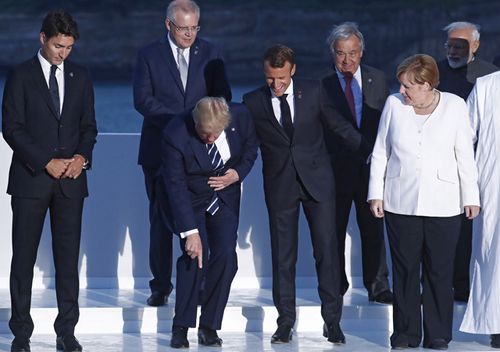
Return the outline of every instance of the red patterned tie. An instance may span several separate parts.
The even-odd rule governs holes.
[[[354,120],[355,125],[357,125],[356,112],[355,107],[354,98],[351,86],[351,83],[353,79],[353,77],[352,73],[344,73],[344,79],[346,84],[345,87],[345,96],[352,114],[353,122]]]

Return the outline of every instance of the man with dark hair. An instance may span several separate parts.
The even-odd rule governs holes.
[[[200,10],[196,2],[189,0],[174,0],[169,5],[166,13],[165,26],[168,32],[165,37],[146,46],[138,54],[133,83],[135,109],[144,117],[141,135],[139,154],[139,163],[143,169],[147,194],[149,201],[150,239],[149,263],[153,278],[150,282],[151,295],[146,304],[153,306],[163,306],[172,289],[171,279],[172,267],[172,232],[168,215],[165,210],[167,197],[159,173],[161,158],[160,148],[163,129],[176,114],[192,109],[198,100],[206,96],[224,96],[227,101],[231,101],[231,93],[225,70],[221,51],[211,43],[197,37],[199,27]]]
[[[62,11],[56,11],[48,14],[44,19],[39,38],[42,46],[35,57],[19,65],[10,73],[5,86],[2,109],[3,115],[2,125],[4,138],[13,151],[7,192],[12,196],[12,243],[13,253],[10,277],[10,288],[12,307],[12,314],[9,325],[15,337],[11,346],[11,351],[30,351],[30,340],[34,327],[30,314],[31,292],[34,266],[46,212],[50,211],[58,312],[54,325],[57,336],[56,344],[59,351],[82,351],[82,347],[73,335],[79,316],[78,296],[79,292],[78,267],[83,201],[88,194],[86,172],[90,167],[97,132],[94,111],[94,100],[92,83],[85,69],[67,60],[75,41],[79,37],[77,25],[69,13]]]
[[[264,189],[269,218],[273,269],[273,300],[279,315],[277,322],[278,327],[271,339],[271,343],[288,343],[291,339],[296,317],[295,290],[295,269],[297,258],[299,209],[302,204],[310,230],[318,280],[318,290],[321,301],[321,313],[324,320],[324,335],[331,343],[345,344],[345,338],[340,327],[342,307],[342,298],[340,290],[339,261],[334,219],[335,210],[333,173],[323,137],[323,124],[337,134],[354,150],[364,147],[362,155],[367,158],[368,152],[360,134],[348,122],[334,114],[333,108],[328,102],[321,86],[318,82],[301,79],[292,79],[296,69],[293,50],[283,45],[275,45],[266,51],[262,62],[267,85],[244,95],[243,99],[251,113],[259,139],[263,166]]]
[[[346,232],[353,202],[356,210],[356,218],[361,238],[363,283],[368,293],[369,301],[388,304],[392,302],[392,293],[389,288],[384,235],[384,227],[382,219],[375,218],[371,213],[367,199],[370,164],[363,160],[355,153],[349,151],[333,133],[326,131],[325,135],[326,145],[331,157],[334,170],[336,195],[336,228],[339,241],[339,254],[341,262],[341,291],[343,295],[350,285],[345,271],[345,248]],[[334,62],[334,68],[332,73],[323,78],[325,89],[331,102],[336,106],[338,114],[360,132],[372,148],[376,138],[380,116],[389,92],[384,75],[381,71],[361,63],[364,47],[364,37],[354,22],[345,22],[333,28],[327,40]]]

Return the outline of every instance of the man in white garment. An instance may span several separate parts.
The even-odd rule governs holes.
[[[480,215],[474,220],[473,247],[471,265],[471,289],[470,296],[465,314],[460,329],[465,332],[491,335],[491,347],[500,348],[500,224],[500,184],[498,180],[500,176],[500,137],[500,108],[500,72],[496,72],[478,79],[467,101],[474,134],[474,139],[477,143],[476,160],[479,176],[479,184],[482,209]]]

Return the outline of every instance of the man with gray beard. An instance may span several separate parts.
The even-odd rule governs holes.
[[[446,54],[446,59],[439,62],[438,65],[440,76],[440,82],[437,88],[439,90],[456,94],[466,100],[478,78],[496,71],[498,68],[492,64],[476,57],[476,53],[480,45],[480,40],[479,26],[469,22],[453,22],[442,29],[447,32],[447,40],[445,44]],[[464,217],[461,231],[456,251],[453,284],[455,301],[467,302],[469,295],[469,266],[471,255],[472,227],[472,221]]]

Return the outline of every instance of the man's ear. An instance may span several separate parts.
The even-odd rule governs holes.
[[[478,49],[480,45],[480,41],[478,40],[474,41],[473,41],[471,45],[471,49],[473,54],[475,54]]]

